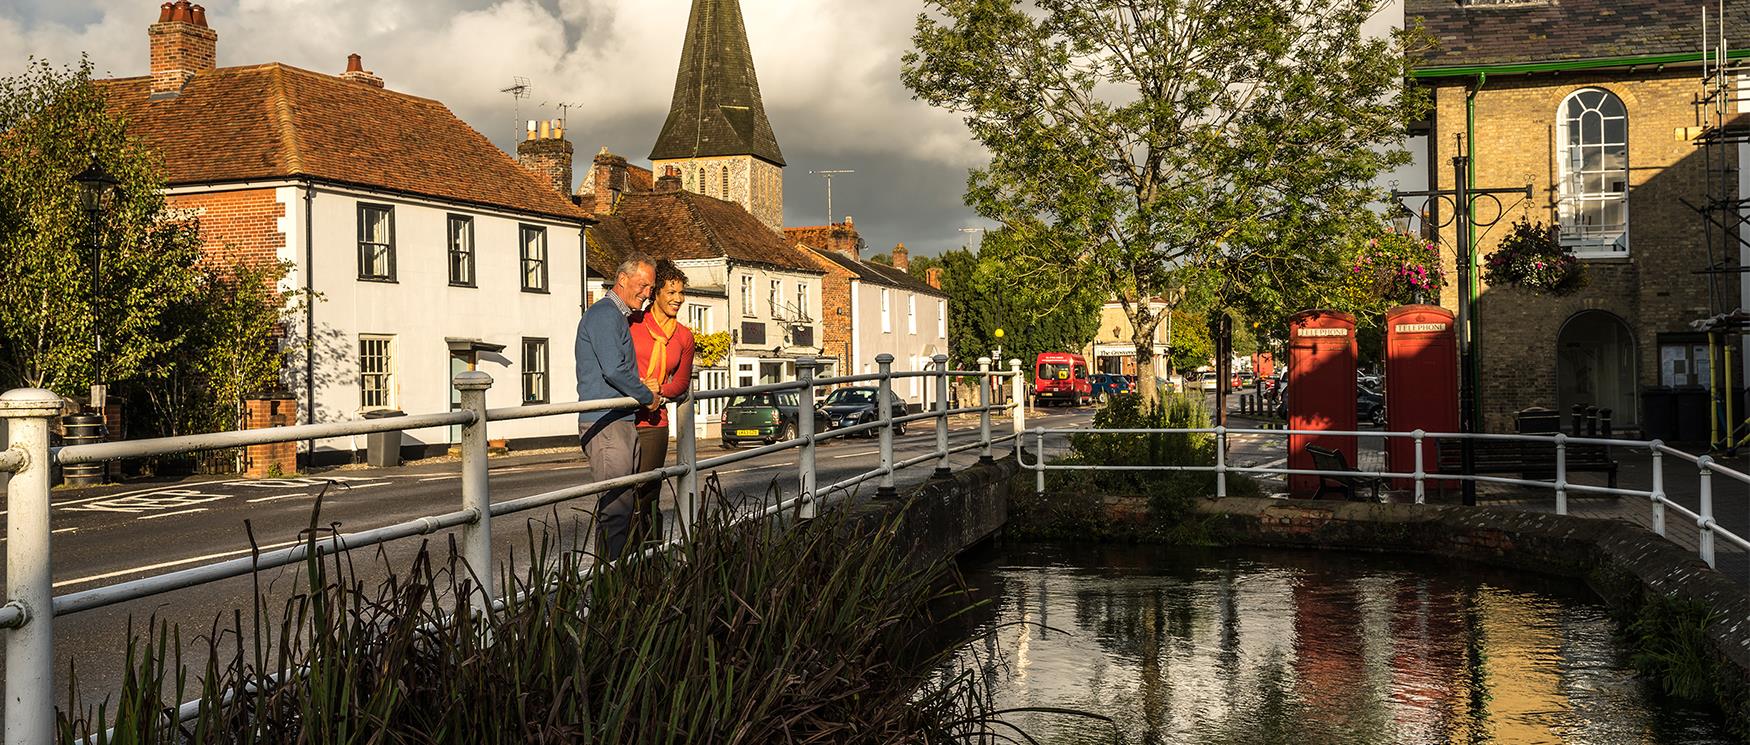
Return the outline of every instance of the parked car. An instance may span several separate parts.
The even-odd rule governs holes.
[[[1090,376],[1090,382],[1093,399],[1102,400],[1110,396],[1130,393],[1133,389],[1130,381],[1126,376],[1115,374],[1097,373]]]
[[[722,414],[721,437],[724,447],[736,447],[749,442],[768,444],[796,438],[797,432],[799,393],[785,391],[736,396]],[[818,409],[813,412],[816,432],[825,432],[831,427],[826,411]]]
[[[1379,391],[1362,386],[1357,386],[1356,414],[1358,423],[1384,427],[1387,422],[1385,398]],[[1281,384],[1279,389],[1280,393],[1276,410],[1276,417],[1287,420],[1287,385]]]
[[[822,409],[826,414],[832,428],[843,428],[878,420],[880,416],[879,409],[879,387],[854,387],[836,390],[827,396]],[[891,407],[894,416],[904,415],[907,411],[906,402],[900,397],[890,391]],[[905,435],[905,424],[901,423],[895,426],[895,435]],[[865,436],[873,437],[878,435],[879,427],[866,430]]]
[[[1088,402],[1092,396],[1087,363],[1081,355],[1070,353],[1048,352],[1039,354],[1036,359],[1034,401],[1035,406],[1044,406],[1047,401],[1066,403],[1073,406],[1079,406]]]

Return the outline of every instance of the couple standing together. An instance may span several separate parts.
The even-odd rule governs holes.
[[[580,401],[629,397],[638,402],[639,408],[584,412],[579,417],[580,442],[589,462],[594,482],[663,468],[669,443],[666,403],[684,400],[689,394],[695,345],[692,331],[677,321],[687,281],[684,273],[669,259],[657,261],[642,253],[633,253],[620,262],[610,291],[588,309],[579,323],[575,343],[577,390]],[[595,516],[598,561],[619,559],[629,547],[662,538],[662,520],[658,505],[663,479],[631,487],[615,488],[599,495]]]

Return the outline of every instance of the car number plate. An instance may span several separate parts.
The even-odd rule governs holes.
[[[750,437],[759,436],[759,431],[754,429],[740,429],[736,431],[736,436],[741,437]]]

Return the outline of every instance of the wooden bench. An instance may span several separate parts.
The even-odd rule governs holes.
[[[1552,437],[1549,442],[1493,440],[1477,440],[1472,443],[1474,449],[1472,474],[1516,474],[1525,480],[1554,480],[1556,473],[1555,445]],[[1606,446],[1570,443],[1565,446],[1566,471],[1570,472],[1606,472],[1609,488],[1617,488],[1618,462],[1611,458]],[[1440,473],[1463,474],[1462,441],[1441,439],[1438,443],[1438,465]]]
[[[1356,474],[1352,476],[1321,475],[1319,485],[1319,489],[1314,498],[1321,499],[1330,487],[1330,482],[1335,482],[1338,489],[1344,493],[1346,499],[1353,501],[1362,501],[1358,494],[1358,487],[1365,486],[1371,489],[1371,501],[1379,502],[1379,487],[1382,479],[1361,474],[1348,464],[1344,452],[1313,445],[1307,445],[1306,450],[1313,458],[1314,470],[1349,472]]]

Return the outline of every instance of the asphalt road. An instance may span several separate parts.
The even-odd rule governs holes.
[[[54,591],[63,594],[249,555],[249,530],[262,550],[293,545],[310,524],[319,493],[323,495],[317,525],[350,533],[460,509],[459,462],[444,462],[389,469],[343,470],[296,478],[257,480],[215,480],[57,492],[52,497]],[[185,641],[185,665],[204,666],[206,639],[216,619],[229,627],[234,611],[242,610],[246,631],[257,578],[241,577],[56,619],[56,701],[66,702],[71,666],[77,661],[78,692],[92,705],[120,686],[130,618],[137,629],[153,618],[179,626]],[[525,565],[531,527],[547,530],[569,549],[589,540],[586,528],[595,499],[585,497],[542,510],[494,519],[494,547],[498,560]],[[494,458],[490,474],[493,499],[498,502],[578,484],[588,478],[587,466],[576,453]],[[788,449],[716,470],[726,498],[769,504],[771,494],[795,495],[798,451]],[[819,484],[823,486],[863,473],[878,465],[878,446],[872,438],[834,440],[818,448]],[[421,540],[408,539],[353,556],[361,580],[372,587],[393,567],[404,569],[418,552]],[[274,609],[302,583],[302,565],[262,573],[259,580]],[[1028,419],[1028,427],[1085,427],[1091,420],[1091,409],[1041,410]],[[895,443],[897,460],[929,453],[935,445],[934,429],[915,426]],[[977,440],[976,418],[957,420],[949,440],[955,445]],[[934,463],[927,462],[901,472],[901,487],[926,480]],[[446,555],[450,531],[426,537],[436,554]],[[961,468],[976,462],[976,450],[953,455],[952,466]],[[701,443],[701,457],[712,457],[725,451]],[[672,515],[672,488],[665,490],[662,507]],[[1008,446],[996,448],[997,458],[1010,455]],[[992,424],[1000,435],[1006,420]],[[872,493],[874,481],[859,488]]]

